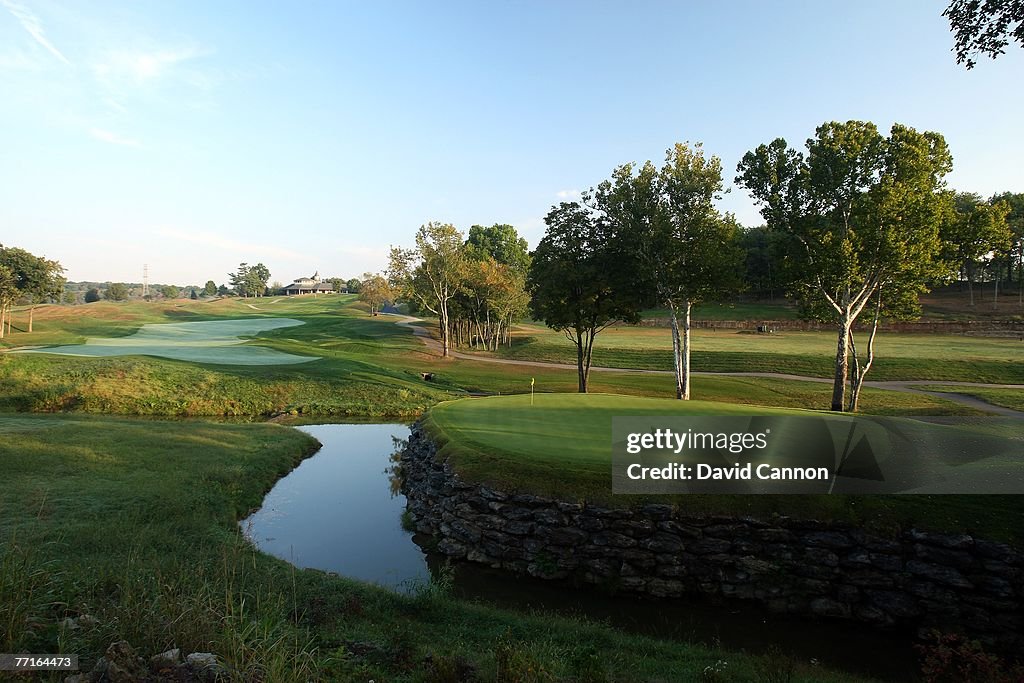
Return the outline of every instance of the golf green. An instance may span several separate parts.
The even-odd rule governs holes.
[[[146,355],[202,363],[230,365],[278,365],[302,363],[319,360],[315,357],[291,354],[264,347],[247,345],[242,337],[254,336],[264,331],[296,326],[304,324],[300,321],[288,318],[246,318],[182,323],[146,324],[130,336],[115,338],[98,337],[89,339],[83,344],[27,349],[19,352],[99,357],[133,355]]]
[[[928,492],[1015,493],[1024,489],[1024,454],[1019,444],[1020,421],[1009,418],[986,418],[942,424],[906,418],[871,418],[821,412],[696,401],[683,401],[613,395],[545,394],[465,399],[443,403],[431,408],[424,425],[440,447],[441,452],[467,480],[488,483],[499,487],[576,499],[607,500],[611,495],[612,417],[685,416],[790,417],[784,428],[773,434],[773,453],[779,453],[779,465],[803,465],[809,453],[832,468],[834,451],[843,456],[842,442],[852,436],[855,421],[861,430],[886,433],[875,435],[871,443],[891,446],[876,451],[878,465],[892,486],[878,490]]]

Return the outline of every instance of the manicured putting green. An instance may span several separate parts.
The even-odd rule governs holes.
[[[630,416],[789,416],[795,419],[773,433],[772,457],[779,456],[778,465],[803,466],[809,464],[834,466],[833,456],[843,457],[843,440],[853,437],[856,421],[858,434],[873,433],[873,468],[879,468],[886,486],[866,488],[845,477],[841,490],[853,493],[869,490],[930,492],[1013,493],[1024,490],[1024,449],[1018,441],[1022,422],[1008,418],[967,419],[944,424],[905,418],[889,418],[877,424],[869,418],[820,412],[707,402],[610,395],[548,394],[535,396],[533,406],[529,395],[466,399],[439,404],[430,410],[425,425],[455,467],[466,479],[537,493],[567,495],[572,499],[607,499],[611,493],[612,418]]]
[[[25,352],[98,357],[133,355],[146,355],[202,363],[232,365],[279,365],[311,362],[319,358],[291,354],[264,347],[247,345],[242,337],[253,336],[261,332],[305,324],[300,321],[288,318],[250,318],[239,319],[143,325],[137,332],[129,336],[117,338],[90,338],[83,344],[25,350]]]
[[[453,454],[501,454],[516,462],[552,463],[573,466],[607,466],[610,462],[612,417],[659,415],[802,415],[815,414],[807,411],[780,409],[702,401],[687,401],[601,394],[537,394],[532,405],[530,395],[457,400],[437,405],[429,413],[427,428]]]

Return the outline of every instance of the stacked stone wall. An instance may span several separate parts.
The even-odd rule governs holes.
[[[682,515],[670,505],[650,504],[631,509],[606,507],[509,492],[461,481],[448,464],[437,457],[435,445],[419,425],[415,425],[402,459],[403,487],[417,531],[435,536],[438,551],[448,556],[543,579],[580,581],[658,598],[672,598],[694,593],[755,601],[773,611],[859,621],[881,627],[908,627],[966,633],[997,649],[1017,653],[1024,651],[1024,553],[1008,545],[963,534],[941,534],[912,528],[889,536],[839,524],[780,517],[764,520],[747,517]]]

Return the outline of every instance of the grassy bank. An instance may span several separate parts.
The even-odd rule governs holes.
[[[694,401],[686,402],[607,395],[538,395],[532,405],[528,396],[459,400],[435,406],[428,415],[424,425],[442,447],[441,452],[466,480],[490,484],[502,489],[544,494],[566,500],[586,500],[616,507],[651,502],[670,503],[687,512],[702,514],[747,514],[763,517],[776,514],[840,521],[888,531],[913,525],[944,531],[967,532],[1015,542],[1024,542],[1024,531],[1017,522],[1024,511],[1024,498],[1010,495],[887,495],[863,496],[841,495],[680,495],[636,496],[612,495],[610,482],[612,417],[663,415],[784,415],[845,421],[853,418],[796,411]],[[953,442],[965,436],[953,428],[908,421],[904,430],[916,430],[912,439],[944,444],[943,459],[957,450]],[[956,462],[956,475],[965,484],[973,477],[987,477],[992,463]],[[984,434],[971,434],[971,439],[985,438]]]
[[[157,422],[87,416],[0,416],[0,472],[5,483],[0,503],[0,651],[77,653],[88,666],[115,640],[126,639],[145,657],[172,647],[218,653],[238,681],[455,681],[457,670],[470,667],[481,681],[557,681],[772,680],[795,666],[793,681],[854,681],[862,679],[772,657],[755,657],[707,647],[626,635],[598,625],[560,618],[521,615],[448,598],[441,582],[408,597],[311,570],[298,570],[253,550],[237,533],[237,520],[259,502],[272,483],[315,446],[310,436],[276,425],[218,425],[190,422]]]

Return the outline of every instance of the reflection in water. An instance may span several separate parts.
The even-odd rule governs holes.
[[[890,679],[913,680],[916,667],[909,636],[879,633],[861,625],[773,615],[749,603],[713,602],[707,599],[648,600],[603,594],[589,587],[567,590],[564,584],[520,577],[467,562],[449,566],[443,556],[423,551],[433,547],[433,539],[403,530],[401,521],[406,499],[400,494],[401,456],[409,430],[405,425],[333,424],[300,427],[323,443],[323,449],[278,482],[265,499],[262,508],[242,523],[249,538],[266,552],[303,567],[319,568],[409,593],[429,581],[431,574],[453,584],[454,595],[519,610],[540,610],[583,616],[634,632],[761,653],[775,646],[806,662],[814,658],[824,664]]]
[[[408,439],[402,439],[392,435],[392,452],[389,458],[390,465],[386,468],[385,473],[387,475],[392,497],[396,497],[401,495],[402,478],[403,476],[401,462],[402,454],[408,443]]]
[[[278,482],[266,497],[261,508],[242,523],[248,537],[263,551],[302,567],[316,568],[406,591],[429,578],[424,555],[400,525],[406,499],[399,494],[396,482],[398,474],[394,454],[410,431],[406,425],[332,424],[299,427],[323,443],[323,448]]]

